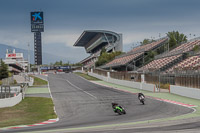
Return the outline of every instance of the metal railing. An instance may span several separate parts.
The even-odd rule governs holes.
[[[20,93],[22,93],[22,97],[24,100],[25,95],[25,91],[28,87],[28,84],[26,83],[22,84],[16,85],[15,86],[5,85],[0,86],[0,99],[9,98],[16,96]]]

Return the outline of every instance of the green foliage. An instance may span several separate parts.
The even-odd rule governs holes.
[[[142,44],[140,45],[144,45],[154,42],[155,40],[148,39],[144,39],[143,42],[139,42]]]
[[[187,37],[182,33],[181,34],[177,31],[171,31],[173,32],[168,32],[167,35],[169,38],[169,47],[172,48],[181,44],[182,43],[187,41]]]
[[[193,49],[191,50],[195,52],[196,52],[200,51],[200,46],[199,45],[195,45]]]
[[[8,65],[5,64],[1,58],[0,69],[0,79],[7,78],[8,78],[9,74],[8,69]]]
[[[156,53],[159,54],[161,54],[166,51],[165,48],[164,44],[162,47],[161,45],[161,47],[156,49]]]
[[[147,52],[146,55],[145,60],[145,64],[148,63],[154,59],[154,57],[158,54],[156,52],[151,50],[152,51]]]
[[[101,55],[104,53],[106,53],[106,51],[105,47],[103,47],[100,54]]]
[[[69,61],[66,63],[61,62],[63,61],[57,61],[54,63],[50,63],[50,66],[82,66],[82,64],[78,63],[72,64],[71,65]],[[48,66],[47,64],[46,66]]]
[[[63,64],[63,62],[61,61],[57,61],[53,64],[56,66],[62,66]]]
[[[8,73],[9,77],[12,77],[14,75],[12,74],[14,73],[10,72]]]
[[[119,51],[118,51],[110,53],[108,53],[104,51],[105,52],[101,52],[101,54],[98,59],[98,60],[95,64],[97,67],[105,64],[112,60],[117,56],[123,53]]]

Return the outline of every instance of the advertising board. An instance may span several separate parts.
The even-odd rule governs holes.
[[[39,11],[35,11],[37,12],[31,12],[31,24],[43,24],[43,12]]]

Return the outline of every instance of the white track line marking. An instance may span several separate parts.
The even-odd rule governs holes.
[[[67,80],[66,80],[68,83],[79,90],[80,90],[92,97],[96,99],[97,99],[97,97],[86,91],[85,91],[82,89],[76,86]]]
[[[48,84],[48,88],[50,95],[51,98],[53,102],[54,102],[53,99],[53,97],[50,89],[49,80],[47,80]],[[54,111],[58,118],[58,116],[55,108],[55,104],[54,106]],[[59,121],[59,118],[58,119]],[[53,104],[54,104],[54,103],[53,103]]]
[[[50,88],[49,83],[48,81],[48,88],[51,99],[53,100],[53,99]]]

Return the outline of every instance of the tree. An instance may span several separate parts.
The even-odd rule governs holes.
[[[149,39],[144,39],[143,42],[139,42],[142,44],[140,45],[144,45],[154,42],[156,40],[151,39],[153,40]]]
[[[60,60],[61,61],[57,61],[53,64],[56,66],[62,66],[63,64],[64,63]]]
[[[192,50],[192,51],[197,52],[200,50],[200,46],[199,45],[195,45],[193,49]]]
[[[153,50],[146,52],[148,53],[144,53],[145,55],[144,60],[145,64],[148,63],[153,60],[156,55],[157,55],[156,51],[151,51]],[[142,63],[141,61],[140,63]]]
[[[182,33],[181,34],[177,31],[171,31],[173,32],[168,32],[167,35],[169,38],[169,46],[170,48],[180,45],[182,43],[187,41],[187,37]]]
[[[95,64],[96,67],[97,65],[97,67],[105,64],[112,60],[117,56],[123,53],[120,51],[119,51],[108,53],[105,51],[103,52],[101,52],[100,57],[99,55],[98,60]]]
[[[103,47],[100,53],[100,55],[101,55],[106,52],[106,51],[105,47]]]
[[[7,78],[8,78],[9,74],[8,70],[8,66],[4,63],[2,59],[1,58],[0,67],[0,79]]]
[[[63,63],[60,59],[60,65],[62,66]]]

